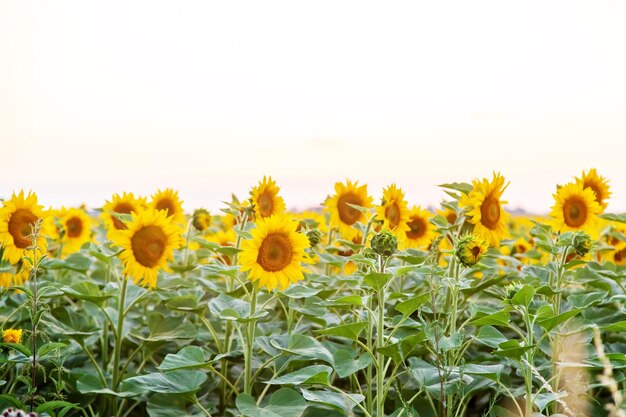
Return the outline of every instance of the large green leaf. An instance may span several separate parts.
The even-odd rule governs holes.
[[[207,363],[205,360],[204,352],[199,346],[186,346],[177,353],[175,354],[168,354],[157,368],[162,371],[171,371],[185,369],[196,369],[205,367]]]
[[[537,324],[542,327],[548,332],[558,325],[564,322],[580,313],[583,309],[574,309],[554,316],[546,317],[537,320]]]
[[[292,389],[288,388],[282,388],[274,392],[267,403],[261,407],[256,404],[256,400],[251,396],[247,394],[241,394],[237,397],[236,402],[237,409],[242,413],[244,417],[299,417],[303,414],[307,407],[306,401],[299,393]]]
[[[358,340],[359,334],[368,326],[368,322],[356,322],[327,328],[321,330],[317,330],[317,332],[325,335],[329,335],[342,337],[347,338],[354,341]]]
[[[357,394],[349,394],[347,393],[343,394],[332,391],[324,390],[312,390],[301,388],[302,395],[307,401],[320,404],[340,410],[344,412],[348,415],[353,415],[352,410],[357,404],[363,402],[365,398],[363,395]]]
[[[470,323],[478,326],[489,325],[494,325],[506,327],[508,326],[510,317],[508,311],[503,310],[498,312],[487,315],[486,316],[473,319]]]
[[[535,288],[530,285],[526,285],[517,291],[511,300],[512,304],[517,305],[521,305],[525,307],[528,307],[532,301],[535,294]]]
[[[316,384],[329,385],[329,379],[333,369],[328,366],[324,365],[312,365],[303,368],[291,373],[286,374],[268,381],[267,384],[274,385],[278,385],[291,384],[295,385],[310,384]]]
[[[90,281],[82,281],[68,286],[61,287],[61,291],[67,295],[74,298],[93,302],[97,304],[100,304],[109,298],[113,297],[113,293],[103,293],[98,285]]]
[[[391,273],[370,272],[363,277],[363,283],[377,292],[381,290],[393,276]]]
[[[150,392],[170,394],[196,392],[207,379],[206,373],[195,370],[178,370],[165,373],[152,373],[134,377],[124,380],[123,387],[130,387],[145,392]]]
[[[215,315],[225,320],[232,320],[245,323],[251,320],[260,318],[266,316],[269,312],[266,310],[257,310],[252,318],[250,315],[250,305],[246,302],[240,299],[231,297],[224,294],[219,294],[218,297],[212,299],[209,303],[209,310]]]
[[[419,307],[427,301],[431,296],[428,292],[420,295],[413,297],[400,303],[395,306],[395,309],[406,317],[410,316],[412,314],[419,309]]]
[[[360,370],[365,368],[372,363],[372,357],[366,353],[355,359],[356,352],[343,349],[339,349],[333,354],[334,364],[333,366],[337,374],[340,378],[344,378]]]

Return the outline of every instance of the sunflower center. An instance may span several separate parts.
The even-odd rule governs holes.
[[[448,223],[452,225],[456,223],[457,217],[456,213],[454,211],[450,211],[446,214],[446,218],[448,222]]]
[[[585,204],[581,199],[577,198],[570,198],[564,202],[563,206],[563,210],[564,220],[567,225],[572,228],[578,228],[585,224],[587,217],[587,208]]]
[[[363,203],[360,198],[356,195],[351,193],[347,193],[338,198],[338,210],[339,216],[342,222],[349,225],[353,225],[355,223],[360,219],[361,215],[360,211],[348,205],[349,204],[357,205],[361,206]]]
[[[595,195],[595,199],[598,204],[602,205],[603,198],[602,191],[594,184],[587,184],[583,186],[586,188],[588,187],[591,188]]]
[[[614,262],[617,264],[622,264],[626,258],[626,248],[619,251],[616,251],[614,255]]]
[[[163,230],[159,227],[154,225],[150,225],[144,227],[135,233],[131,239],[131,245],[134,256],[137,262],[143,266],[148,268],[152,268],[158,265],[165,251],[167,244],[167,237]]]
[[[406,236],[410,239],[417,239],[424,235],[426,230],[426,226],[423,219],[419,218],[413,218],[407,224],[410,230],[406,232]]]
[[[483,202],[481,206],[481,223],[486,227],[491,230],[496,229],[496,227],[500,218],[500,207],[499,200],[492,196],[488,196]]]
[[[292,257],[292,250],[290,242],[287,236],[283,234],[276,233],[266,236],[260,246],[257,258],[257,262],[265,271],[272,272],[283,270],[286,266],[290,264]]]
[[[67,232],[67,236],[71,238],[75,238],[81,235],[83,228],[83,224],[80,218],[76,217],[72,217],[66,221]]]
[[[162,210],[166,211],[168,217],[174,215],[176,211],[173,201],[167,198],[163,198],[156,203],[156,209],[158,210]]]
[[[481,248],[479,246],[475,246],[470,250],[472,254],[475,258],[479,256],[481,251]]]
[[[261,217],[268,217],[272,214],[274,206],[272,195],[268,192],[265,192],[259,196],[258,201],[258,206]]]
[[[389,227],[393,230],[399,225],[400,221],[400,209],[397,203],[395,201],[387,207],[385,211],[385,216],[389,222]]]
[[[113,211],[117,213],[125,214],[129,214],[133,210],[133,206],[131,204],[124,202],[119,202],[115,207]],[[113,218],[113,222],[115,229],[120,230],[124,230],[127,228],[126,227],[123,222],[122,222],[118,219],[114,217]]]
[[[33,243],[30,236],[32,231],[31,228],[38,218],[29,209],[18,209],[13,214],[8,224],[8,231],[13,238],[15,246],[20,249],[24,249],[28,247]]]

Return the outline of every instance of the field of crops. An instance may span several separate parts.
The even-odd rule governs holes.
[[[625,305],[626,215],[605,213],[610,196],[608,182],[593,169],[555,188],[553,206],[541,217],[517,216],[505,212],[507,180],[495,172],[491,178],[441,185],[447,197],[436,210],[414,205],[394,183],[372,197],[366,185],[350,181],[338,182],[318,209],[289,213],[277,183],[265,177],[243,198],[232,197],[219,213],[185,207],[174,189],[160,190],[146,199],[129,193],[115,194],[99,208],[46,208],[34,192],[19,191],[3,200],[0,212],[0,392],[0,411],[12,407],[5,415],[17,415],[19,409],[42,416],[126,417],[131,416],[367,417],[544,416],[626,416],[626,314]]]

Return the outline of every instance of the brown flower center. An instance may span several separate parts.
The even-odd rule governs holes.
[[[131,239],[131,245],[134,256],[138,263],[145,267],[150,268],[157,266],[165,251],[168,239],[165,233],[160,227],[153,225],[149,225],[134,233]]]
[[[352,193],[347,193],[339,197],[337,207],[340,219],[344,223],[350,226],[357,222],[361,217],[361,212],[358,210],[348,205],[349,204],[357,205],[362,206],[363,202],[358,196]]]
[[[603,199],[604,197],[602,193],[601,189],[594,184],[592,183],[585,183],[583,188],[591,188],[591,189],[594,193],[595,199],[598,204],[602,205]]]
[[[457,219],[457,216],[455,212],[451,210],[446,213],[446,216],[445,216],[449,224],[454,225]]]
[[[614,262],[619,265],[623,264],[626,259],[626,248],[620,250],[615,252],[614,257]]]
[[[475,259],[476,258],[480,255],[481,251],[481,248],[479,246],[475,246],[470,250],[471,252]]]
[[[425,220],[419,217],[412,218],[408,223],[410,230],[405,233],[409,239],[417,239],[423,236],[426,231],[426,225]]]
[[[27,209],[17,209],[12,215],[8,224],[8,231],[13,238],[15,246],[20,249],[24,249],[28,247],[32,244],[32,240],[30,236],[32,231],[31,228],[33,224],[38,220],[37,216]]]
[[[124,202],[120,202],[114,207],[113,211],[117,213],[125,214],[129,214],[134,208],[131,204]],[[114,217],[112,217],[115,229],[120,230],[125,230],[127,227],[118,219]]]
[[[389,228],[393,230],[399,225],[400,221],[400,209],[396,201],[395,201],[387,207],[385,211],[385,216],[389,223]]]
[[[77,217],[72,217],[66,221],[67,235],[67,236],[71,238],[75,238],[81,235],[83,228],[83,224],[81,219]]]
[[[274,205],[273,197],[270,192],[266,191],[258,197],[258,206],[259,214],[263,217],[270,217],[273,211]]]
[[[493,230],[497,228],[498,222],[500,218],[500,207],[499,200],[492,196],[488,196],[483,202],[481,206],[481,222],[486,228]]]
[[[260,246],[257,258],[257,262],[265,271],[272,272],[283,270],[291,261],[293,253],[289,239],[286,235],[278,233],[273,233],[266,236]]]
[[[173,216],[176,212],[176,208],[173,201],[171,199],[167,198],[162,198],[161,200],[157,201],[156,205],[156,209],[158,210],[162,210],[166,211],[168,217]]]
[[[587,208],[583,200],[577,197],[571,197],[565,201],[563,205],[563,210],[564,220],[567,225],[572,228],[578,228],[585,224],[587,217]]]

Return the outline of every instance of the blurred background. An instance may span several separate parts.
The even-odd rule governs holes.
[[[626,3],[622,1],[529,1],[525,2],[471,1],[369,3],[360,1],[279,2],[63,1],[0,0],[0,196],[22,188],[35,190],[45,206],[86,204],[98,208],[114,192],[128,191],[148,195],[163,187],[178,189],[188,211],[201,206],[214,210],[234,192],[241,197],[265,174],[277,180],[288,207],[302,209],[319,205],[333,189],[333,183],[348,178],[366,183],[378,203],[383,185],[395,182],[405,190],[410,204],[435,205],[445,196],[437,184],[489,176],[499,170],[511,183],[504,195],[509,208],[547,214],[556,186],[593,167],[610,180],[612,195],[608,212],[626,211],[626,53]]]

